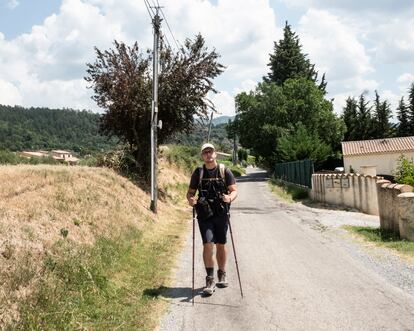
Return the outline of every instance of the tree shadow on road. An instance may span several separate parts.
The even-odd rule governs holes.
[[[192,303],[192,289],[189,287],[169,287],[161,286],[157,288],[151,288],[143,290],[143,295],[148,297],[155,298],[180,299],[180,302],[187,303]],[[194,298],[196,299],[198,297],[203,298],[210,297],[203,294],[203,287],[194,289]],[[238,307],[236,306],[206,302],[196,301],[197,304],[202,304],[224,306],[234,308]]]
[[[143,290],[143,295],[146,296],[156,298],[161,297],[174,299],[178,299],[182,298],[181,302],[190,302],[192,299],[192,288],[188,287],[169,287],[161,286],[157,288],[151,288]],[[202,293],[203,288],[194,288],[194,297],[202,296],[203,292]]]
[[[245,176],[237,177],[237,181],[238,183],[245,182],[260,182],[269,180],[270,178],[268,173],[264,171],[259,171],[261,172],[257,172],[249,174]]]

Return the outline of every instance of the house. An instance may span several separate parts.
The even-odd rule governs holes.
[[[20,152],[21,157],[32,158],[40,158],[47,157],[51,156],[54,159],[63,163],[65,162],[69,164],[70,165],[75,165],[78,163],[79,159],[75,157],[73,157],[72,153],[67,151],[61,150],[52,150],[51,152],[43,151],[24,151]]]
[[[232,156],[232,154],[221,152],[216,152],[217,158],[219,160],[231,160]]]
[[[34,152],[28,151],[22,151],[21,153],[20,151],[20,156],[27,158],[40,158],[47,157],[48,155],[48,153],[43,151]]]
[[[52,158],[61,162],[66,162],[71,165],[76,165],[79,160],[78,158],[74,157],[73,157],[72,153],[67,151],[61,150],[52,150],[51,152]]]
[[[376,139],[371,140],[351,141],[342,142],[342,149],[345,172],[351,172],[351,169],[358,173],[367,173],[367,169],[375,169],[374,173],[370,172],[369,174],[373,175],[377,174],[382,175],[393,175],[398,165],[398,160],[403,153],[409,160],[414,159],[414,136],[403,137]]]

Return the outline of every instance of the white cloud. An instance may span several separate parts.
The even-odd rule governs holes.
[[[26,106],[73,107],[97,109],[90,99],[90,91],[86,89],[82,79],[86,74],[85,62],[93,62],[95,57],[93,46],[103,49],[111,47],[114,39],[125,41],[130,44],[137,39],[143,51],[152,45],[152,29],[149,17],[143,2],[132,0],[125,0],[121,2],[110,0],[63,0],[58,12],[46,18],[42,24],[34,26],[30,33],[23,34],[12,40],[6,40],[0,32],[0,79],[4,82],[0,87],[0,95],[12,86],[19,92],[19,98],[8,99]],[[221,86],[221,92],[213,98],[221,112],[228,114],[234,113],[234,99],[230,92],[238,88],[242,90],[260,80],[267,72],[268,55],[272,49],[274,40],[278,39],[281,31],[276,28],[275,16],[267,0],[239,0],[237,7],[232,0],[220,0],[215,4],[202,0],[178,0],[171,4],[167,5],[163,9],[176,38],[182,42],[185,37],[193,38],[196,33],[201,32],[210,48],[215,48],[222,56],[220,60],[228,68],[216,82]],[[161,26],[171,45],[175,45],[164,21]]]
[[[225,115],[230,116],[234,115],[235,111],[235,104],[234,97],[230,95],[227,91],[222,91],[222,92],[212,95],[210,98],[218,112],[216,116],[220,116]]]
[[[22,100],[22,98],[19,92],[18,88],[9,82],[0,79],[0,104],[13,105],[21,104]]]
[[[397,78],[397,82],[403,84],[407,84],[407,85],[413,82],[414,80],[414,74],[408,73],[403,73]]]
[[[234,95],[236,95],[242,92],[248,92],[252,90],[254,90],[258,83],[259,82],[249,79],[248,79],[241,82],[240,86],[236,87],[233,92],[234,92]]]
[[[301,17],[298,27],[298,34],[303,47],[304,52],[307,53],[312,63],[316,63],[316,68],[320,74],[326,73],[328,84],[327,88],[329,98],[334,98],[334,107],[336,112],[340,113],[348,96],[359,95],[365,90],[373,90],[379,86],[375,79],[366,78],[368,75],[373,73],[374,69],[371,63],[371,59],[364,45],[358,38],[359,34],[359,30],[350,26],[348,22],[344,22],[341,18],[325,10],[310,9]]]
[[[19,4],[19,1],[15,0],[9,0],[7,4],[7,7],[12,10],[16,8]]]
[[[373,71],[370,61],[370,57],[366,53],[364,45],[357,38],[358,32],[345,24],[336,16],[324,10],[316,10],[312,9],[302,16],[299,22],[299,33],[305,52],[309,54],[310,60],[315,59],[316,64],[321,72],[326,72],[329,80],[341,80],[350,78],[359,75],[363,75]]]

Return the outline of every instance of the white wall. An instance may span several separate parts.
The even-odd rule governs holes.
[[[316,201],[325,202],[330,204],[346,206],[355,208],[365,213],[373,215],[379,215],[378,205],[376,181],[383,178],[382,177],[354,174],[312,174],[312,185],[311,198]]]
[[[345,172],[350,172],[350,165],[358,173],[362,173],[361,166],[371,165],[376,167],[377,174],[384,175],[392,175],[398,164],[398,160],[402,153],[389,153],[385,154],[376,154],[353,156],[344,156],[344,168]],[[409,159],[414,159],[414,151],[412,152],[404,152],[404,155]]]

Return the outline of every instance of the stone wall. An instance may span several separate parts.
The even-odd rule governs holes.
[[[413,189],[410,185],[393,184],[386,180],[381,180],[377,182],[380,227],[383,229],[392,231],[402,237],[410,240],[414,240],[414,193],[412,193]]]
[[[379,215],[376,181],[384,179],[382,177],[356,174],[312,174],[312,185],[311,198],[314,200],[327,203],[355,208],[365,213],[375,215]]]

